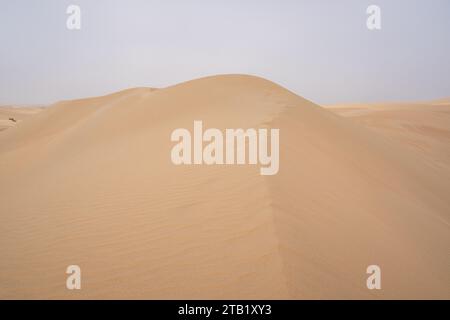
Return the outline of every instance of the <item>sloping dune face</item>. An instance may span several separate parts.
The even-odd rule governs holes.
[[[450,201],[448,197],[449,178],[423,157],[326,110],[266,80],[248,76],[229,75],[205,78],[158,90],[138,88],[103,97],[59,103],[0,135],[0,298],[167,298],[202,299],[404,298],[449,298],[449,223]],[[204,128],[280,128],[280,165],[278,175],[263,176],[256,165],[174,165],[171,160],[171,132],[178,128],[192,129],[194,120],[202,120]],[[66,267],[79,264],[82,271],[82,289],[66,290]],[[368,290],[366,268],[375,264],[382,268],[382,290]]]
[[[437,167],[450,170],[450,99],[437,100],[426,103],[407,103],[387,104],[335,106],[330,106],[328,109],[338,114],[350,118],[358,123],[363,125],[390,139],[426,156]]]

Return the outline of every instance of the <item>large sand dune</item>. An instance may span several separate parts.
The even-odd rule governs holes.
[[[322,108],[266,80],[254,77],[232,75],[205,78],[162,89],[137,88],[102,97],[58,103],[0,134],[0,298],[252,298],[450,298],[449,275],[450,208],[448,171],[424,154]],[[276,176],[261,176],[257,166],[175,166],[170,159],[172,131],[177,128],[192,128],[193,120],[201,120],[207,128],[280,128],[280,171]],[[66,267],[73,263],[82,268],[82,290],[66,290]],[[368,290],[366,286],[366,267],[373,264],[380,265],[382,272],[382,290]]]

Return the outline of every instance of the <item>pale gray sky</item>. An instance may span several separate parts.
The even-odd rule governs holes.
[[[31,104],[50,103],[59,100],[99,95],[135,86],[163,87],[202,76],[224,73],[248,73],[268,78],[317,103],[366,102],[404,100],[424,100],[450,96],[450,0],[232,0],[94,0],[0,0],[0,104]],[[382,30],[370,32],[366,26],[366,9],[371,3],[382,7]],[[66,9],[71,3],[81,6],[81,31],[71,31],[66,28]]]

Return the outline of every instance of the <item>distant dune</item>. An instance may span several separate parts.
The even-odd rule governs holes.
[[[22,107],[4,106],[0,106],[0,132],[14,126],[19,122],[41,111],[43,109],[40,107]]]
[[[211,299],[220,298],[234,299],[403,298],[450,298],[449,248],[450,178],[448,152],[432,154],[411,148],[403,135],[428,143],[445,144],[445,124],[432,119],[448,117],[448,109],[433,110],[421,128],[415,111],[391,111],[385,117],[406,117],[378,121],[377,111],[358,110],[360,121],[337,115],[304,99],[269,81],[251,76],[228,75],[198,79],[163,89],[137,88],[102,97],[57,103],[0,134],[0,298],[63,298]],[[192,128],[193,120],[201,120],[208,128],[280,128],[280,169],[277,175],[261,176],[257,166],[176,166],[170,161],[171,133],[175,128]],[[77,264],[82,268],[82,290],[66,290],[66,266]],[[382,269],[382,290],[368,290],[366,268],[374,263]],[[395,126],[401,122],[406,131],[397,132]],[[430,129],[432,121],[439,130]]]
[[[432,101],[428,103],[381,104],[367,105],[349,105],[333,106],[327,107],[332,111],[340,115],[351,118],[357,122],[381,134],[387,138],[410,148],[424,156],[432,163],[436,166],[450,170],[450,99],[441,99],[443,100]]]
[[[432,102],[431,104],[436,105],[445,105],[450,106],[450,97],[448,98],[446,98],[433,101]]]

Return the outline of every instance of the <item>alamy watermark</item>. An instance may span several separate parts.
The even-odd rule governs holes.
[[[366,22],[367,28],[370,30],[381,30],[381,9],[379,6],[375,5],[371,5],[366,9],[366,13],[369,15]]]
[[[371,275],[367,278],[366,285],[369,290],[377,289],[380,290],[381,288],[381,268],[377,265],[370,265],[369,267],[368,265],[366,272]]]
[[[66,270],[66,273],[69,274],[69,275],[66,281],[66,288],[70,290],[80,290],[81,288],[81,268],[77,265],[69,265]]]
[[[67,29],[72,30],[80,30],[81,28],[81,10],[80,6],[76,5],[71,5],[67,7],[66,12],[69,16],[67,17],[66,24]]]
[[[263,128],[257,129],[226,129],[224,134],[221,130],[214,128],[209,128],[203,132],[203,125],[202,121],[194,121],[193,130],[193,138],[189,129],[179,128],[173,131],[171,135],[171,141],[178,142],[172,149],[171,154],[172,163],[176,165],[188,165],[195,164],[220,165],[249,164],[254,165],[261,164],[260,175],[276,175],[279,169],[279,129],[267,129]],[[270,153],[269,150],[269,133],[270,135]]]

